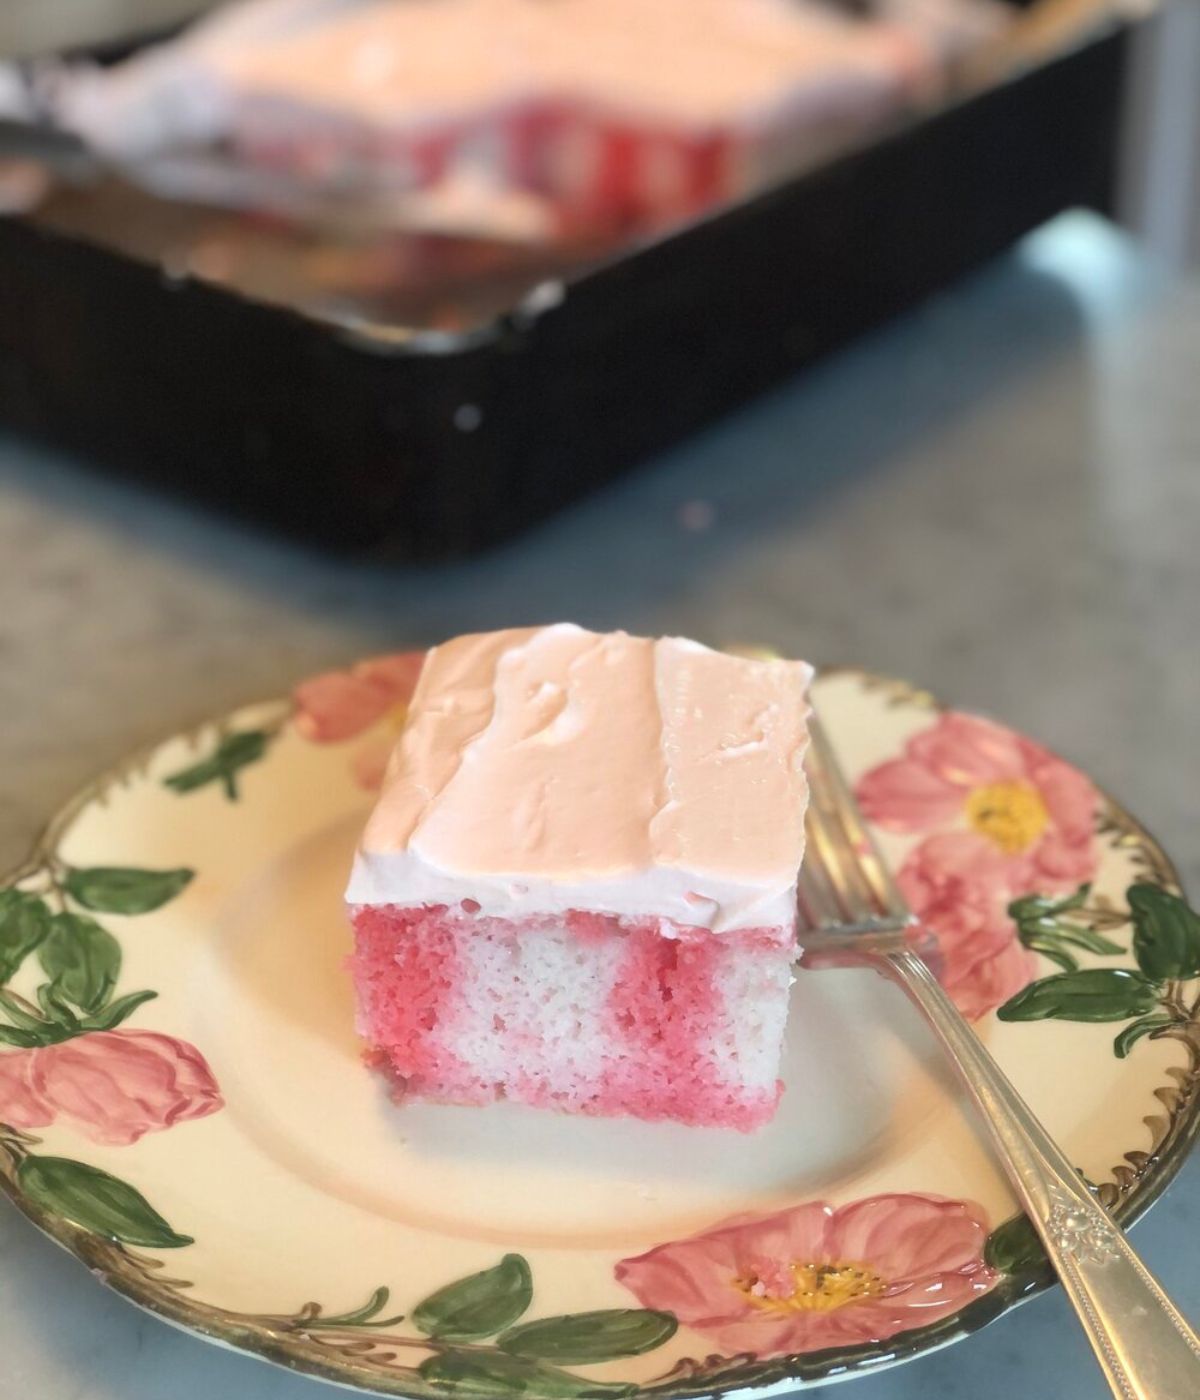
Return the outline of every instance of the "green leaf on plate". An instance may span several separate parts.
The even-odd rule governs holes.
[[[25,999],[7,989],[0,989],[0,1009],[12,1027],[2,1027],[5,1031],[15,1028],[20,1034],[20,1039],[6,1040],[3,1043],[14,1043],[29,1048],[47,1046],[71,1037],[81,1029],[80,1021],[66,1006],[60,1008],[47,1002],[48,984],[44,984],[37,990],[42,1013]]]
[[[1057,898],[1037,893],[1028,894],[1012,901],[1007,907],[1008,914],[1014,921],[1019,922],[1046,917],[1053,917],[1057,914],[1083,908],[1091,891],[1091,883],[1085,883],[1080,885],[1071,896]]]
[[[532,1280],[528,1264],[520,1254],[506,1254],[497,1266],[459,1280],[436,1291],[417,1306],[411,1314],[413,1324],[426,1335],[449,1341],[471,1341],[488,1337],[512,1325],[528,1309],[532,1296]]]
[[[340,1314],[320,1314],[307,1318],[304,1325],[306,1330],[317,1330],[321,1328],[385,1328],[394,1326],[404,1320],[403,1313],[384,1318],[378,1317],[379,1312],[384,1308],[390,1297],[390,1290],[385,1286],[380,1286],[372,1294],[365,1304],[359,1308]]]
[[[153,911],[175,898],[193,878],[194,871],[184,868],[162,870],[116,867],[93,867],[82,869],[70,869],[65,880],[65,887],[74,900],[88,909],[98,912],[134,915]]]
[[[1065,971],[1074,971],[1078,969],[1078,964],[1074,957],[1062,947],[1059,941],[1052,937],[1039,934],[1022,932],[1021,941],[1030,951],[1038,952]]]
[[[677,1320],[669,1312],[641,1309],[610,1309],[538,1319],[511,1329],[498,1338],[497,1346],[512,1354],[564,1364],[589,1364],[635,1356],[654,1349],[672,1337],[678,1328]]]
[[[1019,1214],[1006,1221],[989,1235],[984,1252],[985,1263],[1002,1272],[1012,1274],[1046,1262],[1045,1251],[1035,1229],[1026,1215]]]
[[[1074,970],[1078,965],[1068,949],[1079,948],[1099,955],[1112,956],[1124,953],[1125,949],[1085,923],[1078,923],[1064,917],[1078,911],[1086,917],[1085,903],[1090,891],[1090,885],[1081,885],[1074,895],[1056,901],[1044,895],[1028,895],[1012,901],[1008,906],[1008,912],[1017,925],[1020,939],[1025,946],[1046,956],[1066,970]]]
[[[418,1368],[422,1377],[437,1384],[453,1394],[479,1397],[483,1400],[497,1400],[501,1397],[520,1396],[537,1397],[541,1400],[582,1400],[586,1397],[607,1397],[632,1395],[637,1388],[634,1384],[598,1382],[574,1376],[536,1361],[498,1351],[461,1352],[452,1350],[426,1359]]]
[[[43,983],[36,989],[36,995],[42,1011],[48,1020],[55,1022],[73,1032],[78,1031],[81,1024],[80,1019],[64,998],[60,990],[52,983]]]
[[[1157,1013],[1145,1017],[1126,1026],[1117,1035],[1114,1040],[1114,1052],[1118,1058],[1126,1058],[1137,1041],[1157,1030],[1173,1024],[1175,1018],[1167,1013]]]
[[[1053,936],[1065,943],[1099,955],[1112,956],[1124,954],[1126,949],[1093,929],[1085,926],[1055,922],[1051,927]]]
[[[0,1024],[0,1044],[18,1048],[33,1048],[43,1044],[41,1036],[32,1031]]]
[[[61,913],[51,918],[49,931],[38,948],[39,960],[52,985],[52,991],[89,1013],[97,1012],[106,1005],[119,975],[121,960],[120,946],[111,934],[90,917],[71,913]]]
[[[141,1005],[157,996],[157,992],[149,989],[127,994],[114,1000],[97,1013],[82,1020],[79,1027],[83,1031],[105,1031],[112,1030],[123,1022]]]
[[[1125,969],[1092,968],[1062,973],[1035,981],[1016,994],[997,1011],[999,1019],[1010,1022],[1055,1019],[1086,1022],[1106,1022],[1142,1016],[1158,1008],[1160,991],[1158,985],[1140,973]]]
[[[192,1238],[175,1232],[165,1220],[134,1187],[94,1166],[70,1159],[29,1155],[22,1160],[17,1173],[18,1184],[26,1197],[43,1208],[66,1218],[85,1229],[109,1239],[129,1244],[160,1248],[177,1248],[193,1243]]]
[[[1139,966],[1147,976],[1157,979],[1187,979],[1200,974],[1200,916],[1180,897],[1153,884],[1138,883],[1128,887],[1127,896],[1134,925],[1133,951]]]
[[[179,794],[185,794],[213,782],[221,783],[229,800],[236,801],[239,796],[236,776],[240,769],[260,760],[266,751],[271,737],[267,732],[254,730],[232,733],[223,738],[212,756],[164,778],[163,784]]]
[[[29,1004],[11,992],[0,989],[0,1008],[14,1026],[25,1030],[40,1031],[46,1029],[46,1020],[35,1013]]]
[[[51,913],[41,898],[11,888],[0,891],[0,984],[6,983],[16,972],[26,957],[44,938],[49,928]]]

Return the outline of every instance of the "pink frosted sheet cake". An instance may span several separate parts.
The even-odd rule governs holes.
[[[560,625],[459,637],[429,652],[379,800],[361,839],[347,893],[356,936],[351,965],[369,1061],[388,1072],[400,1094],[477,1105],[504,1098],[560,1110],[752,1129],[771,1118],[782,1088],[778,1072],[795,948],[795,886],[804,843],[807,666],[800,662],[740,659],[676,637],[654,640]]]
[[[233,155],[247,168],[351,193],[360,186],[396,194],[425,195],[428,215],[462,200],[497,214],[515,195],[543,210],[551,233],[685,218],[777,177],[930,98],[946,84],[946,38],[980,7],[1005,12],[995,0],[891,0],[852,14],[822,0],[553,0],[246,0],[221,7],[178,37],[107,69],[84,68],[39,90],[39,108],[51,102],[57,121],[146,180],[148,160],[195,148]]]

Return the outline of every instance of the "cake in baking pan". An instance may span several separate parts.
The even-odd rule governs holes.
[[[547,233],[668,224],[765,186],[945,91],[955,55],[987,41],[1006,21],[1011,8],[997,0],[880,0],[866,5],[824,0],[319,0],[243,0],[110,68],[73,71],[40,86],[34,112],[52,118],[159,188],[190,187],[219,201],[254,198],[253,170],[354,193],[388,191],[417,203],[396,208],[397,217],[449,218],[466,206],[503,228],[516,196],[536,206],[519,225]],[[205,148],[231,156],[245,168],[223,188],[218,171],[171,158]]]

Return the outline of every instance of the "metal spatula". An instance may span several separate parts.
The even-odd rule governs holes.
[[[942,988],[918,950],[917,927],[864,820],[817,716],[810,719],[811,746],[805,763],[810,787],[806,850],[799,886],[800,938],[807,967],[868,965],[898,983],[930,1025],[983,1119],[998,1156],[1073,1305],[1114,1394],[1124,1400],[1196,1400],[1200,1395],[1200,1340],[1129,1245],[1121,1231],[1019,1095]]]

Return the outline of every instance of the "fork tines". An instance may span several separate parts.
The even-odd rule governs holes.
[[[809,717],[810,744],[805,763],[810,792],[806,823],[806,849],[798,885],[800,919],[810,932],[840,936],[892,933],[907,926],[912,917],[865,822],[816,713]]]

